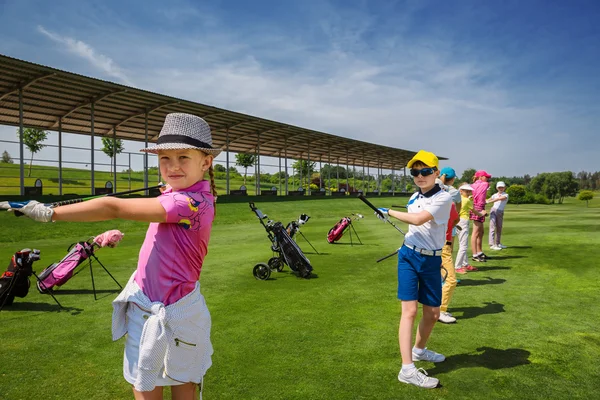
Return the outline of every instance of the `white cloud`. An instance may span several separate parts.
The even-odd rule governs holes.
[[[550,84],[542,90],[508,84],[504,72],[511,62],[500,55],[482,57],[467,44],[454,42],[436,30],[429,35],[411,36],[411,12],[404,13],[400,19],[386,22],[358,11],[346,12],[319,3],[309,14],[301,31],[273,24],[241,26],[203,10],[199,30],[174,31],[121,22],[117,25],[96,27],[86,32],[86,43],[61,36],[40,26],[40,32],[85,59],[105,73],[123,82],[128,78],[117,64],[124,66],[140,88],[351,138],[412,150],[425,148],[452,159],[447,163],[459,171],[470,167],[487,169],[495,175],[520,175],[545,171],[595,169],[591,156],[584,160],[576,154],[598,149],[597,142],[591,142],[593,125],[589,115],[584,118],[565,105],[552,101],[560,88]],[[169,24],[198,13],[193,8],[168,14]],[[97,54],[94,48],[110,48],[113,59]]]
[[[38,31],[55,42],[64,45],[68,51],[88,61],[96,68],[100,70],[108,76],[116,79],[120,82],[133,87],[133,84],[120,67],[109,57],[102,54],[98,54],[91,46],[84,42],[69,37],[61,36],[44,28],[42,25],[37,27]]]

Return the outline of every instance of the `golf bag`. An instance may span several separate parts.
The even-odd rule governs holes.
[[[270,276],[272,270],[282,271],[285,265],[288,265],[292,271],[296,273],[301,277],[307,279],[311,277],[312,266],[297,244],[290,236],[288,232],[281,222],[276,222],[269,220],[267,215],[263,214],[260,210],[256,208],[253,202],[249,203],[251,209],[255,214],[265,229],[268,237],[271,242],[271,250],[277,255],[269,259],[268,263],[260,263],[256,265],[253,270],[253,274],[257,280],[267,280]]]
[[[76,268],[94,253],[93,244],[83,241],[74,244],[70,246],[68,254],[61,260],[57,263],[53,263],[41,272],[39,276],[39,280],[37,284],[37,288],[40,293],[46,293],[57,286],[61,286],[67,282],[73,275]]]
[[[108,272],[95,256],[95,252],[96,248],[106,247],[114,247],[122,239],[123,235],[119,230],[111,230],[88,240],[75,243],[68,248],[68,254],[61,259],[58,263],[53,263],[41,272],[37,284],[37,288],[40,293],[48,293],[58,287],[63,285],[76,274],[75,269],[91,257],[94,259]],[[94,285],[93,278],[92,274],[92,282]],[[91,260],[89,260],[90,265],[91,267]],[[118,283],[109,273],[110,276]]]
[[[344,217],[330,229],[328,233],[327,238],[328,243],[333,244],[340,240],[348,229],[350,233],[350,244],[353,245],[352,238],[352,233],[353,231],[361,245],[362,243],[353,225],[353,220],[365,218],[360,214],[353,214],[349,217]]]
[[[40,250],[23,249],[12,256],[7,269],[0,277],[0,309],[5,305],[12,305],[15,297],[23,298],[29,293],[30,283],[29,277],[33,274],[32,264],[40,259]]]
[[[350,227],[351,221],[350,217],[344,217],[329,230],[327,237],[327,241],[330,243],[336,242],[341,239],[346,229]]]

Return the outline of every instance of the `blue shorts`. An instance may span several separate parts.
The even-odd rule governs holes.
[[[419,303],[433,307],[439,307],[441,304],[442,292],[442,279],[440,271],[442,263],[441,256],[430,256],[422,255],[402,245],[398,253],[398,287],[397,298],[403,301],[411,301],[418,300]]]

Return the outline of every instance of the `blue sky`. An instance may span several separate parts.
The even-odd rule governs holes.
[[[600,145],[597,138],[600,117],[600,2],[596,1],[305,1],[52,1],[0,0],[0,53],[57,68],[342,136],[413,150],[427,149],[451,159],[442,165],[453,166],[459,174],[466,168],[484,169],[496,176],[568,170],[600,170]],[[14,128],[0,127],[0,139],[14,138]],[[136,151],[140,144],[131,144],[126,149]]]

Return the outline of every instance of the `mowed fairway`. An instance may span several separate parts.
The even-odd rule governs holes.
[[[201,278],[202,288],[212,315],[213,365],[206,376],[205,399],[526,399],[596,398],[600,373],[600,281],[600,201],[592,200],[589,207],[573,198],[562,205],[507,205],[503,243],[510,247],[500,252],[487,251],[494,259],[478,266],[481,270],[462,276],[449,310],[459,319],[455,325],[436,324],[428,347],[448,356],[444,364],[416,363],[442,382],[442,389],[424,390],[397,382],[400,365],[397,332],[400,305],[396,298],[396,262],[393,258],[376,265],[375,260],[391,252],[401,244],[403,237],[390,226],[382,223],[357,199],[263,202],[256,197],[256,205],[271,218],[286,223],[306,212],[312,218],[301,230],[322,255],[315,255],[301,236],[297,241],[314,265],[315,279],[301,281],[286,271],[273,274],[270,281],[256,281],[251,274],[253,266],[272,257],[266,233],[246,203],[219,204],[217,218]],[[122,377],[123,340],[112,343],[110,330],[115,284],[98,266],[93,272],[100,298],[94,302],[89,272],[85,270],[65,284],[56,294],[66,310],[60,311],[51,298],[32,289],[27,297],[0,312],[0,337],[3,351],[0,366],[0,399],[132,399],[131,390]],[[2,212],[0,216],[0,259],[5,267],[14,251],[30,246],[41,250],[42,260],[33,265],[37,272],[62,258],[71,243],[116,227],[126,234],[119,247],[100,249],[96,255],[123,285],[136,267],[137,254],[144,237],[146,224],[121,221],[79,224],[64,223],[40,224]],[[363,245],[350,246],[346,235],[337,246],[325,241],[327,231],[343,216],[360,212],[366,217],[354,223]],[[376,205],[404,204],[406,199],[374,199]]]

